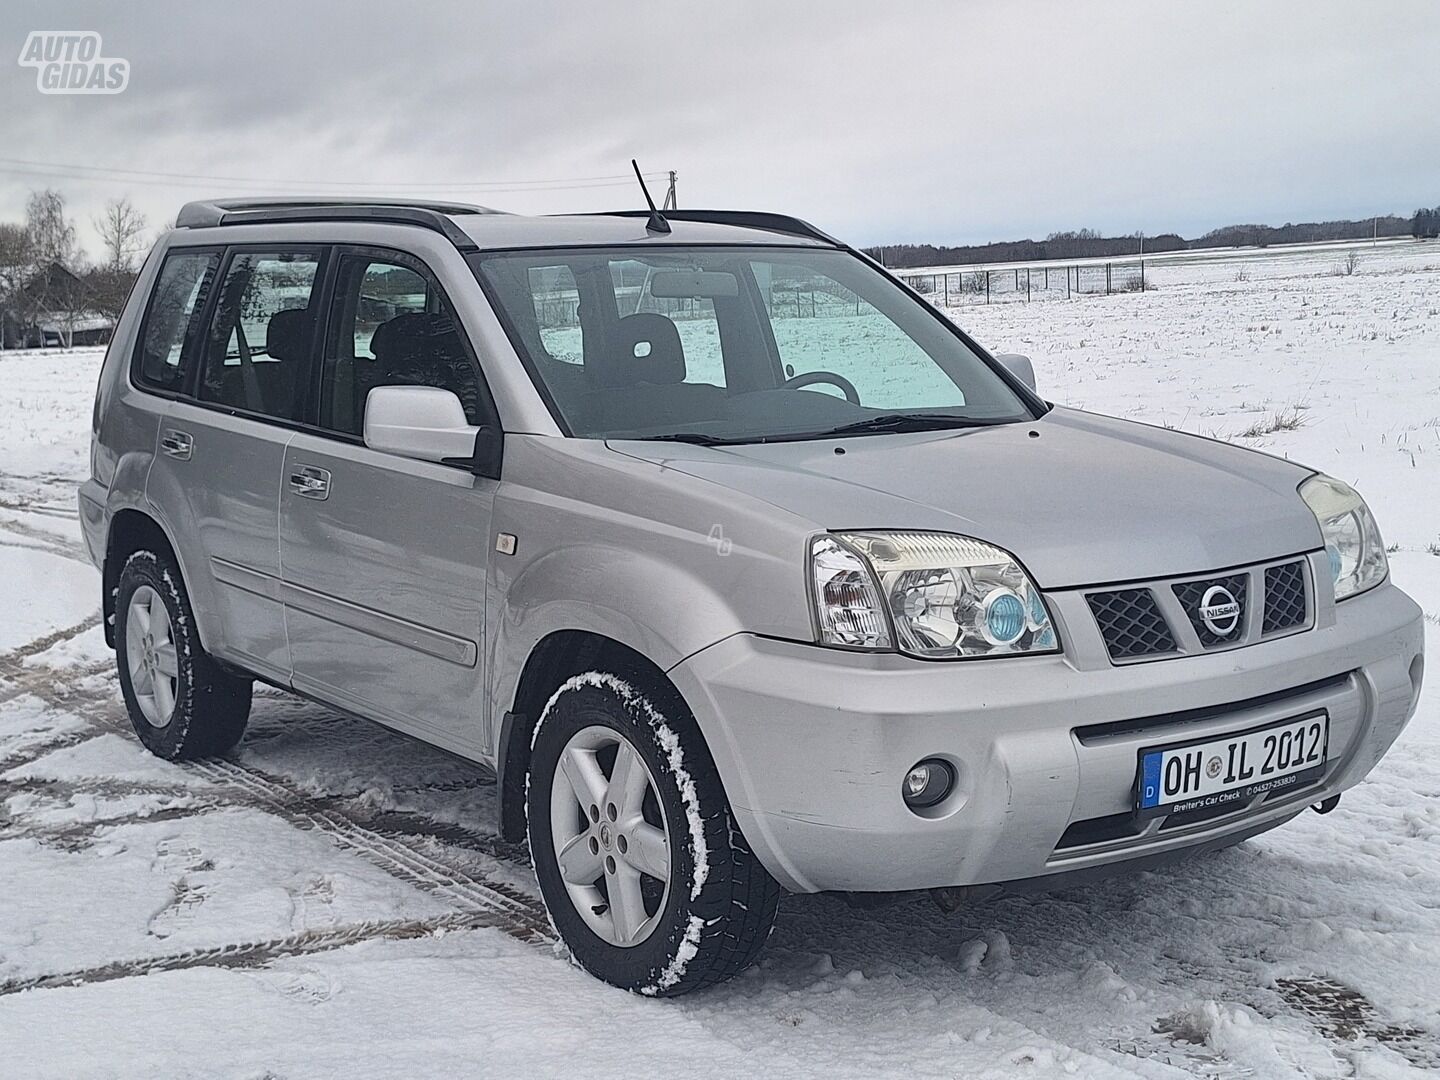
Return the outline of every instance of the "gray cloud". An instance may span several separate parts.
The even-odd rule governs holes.
[[[1358,6],[1349,0],[1272,3],[1079,2],[618,4],[306,3],[249,0],[233,4],[10,3],[0,13],[0,52],[16,56],[30,29],[98,29],[107,53],[131,60],[130,89],[116,97],[52,97],[36,92],[33,71],[0,58],[0,156],[116,169],[265,178],[275,191],[295,191],[278,180],[366,181],[393,185],[393,194],[451,195],[531,213],[635,205],[630,186],[478,193],[413,187],[445,181],[506,181],[618,175],[636,155],[648,170],[678,169],[682,203],[792,211],[857,241],[1002,239],[1071,227],[1197,231],[1226,222],[1368,215],[1440,202],[1440,90],[1433,59],[1440,49],[1440,8],[1429,0]],[[191,197],[260,189],[260,185],[118,177],[48,178],[1,164],[0,218],[18,215],[28,189],[48,184],[63,189],[82,224],[106,198],[126,193],[158,222]]]

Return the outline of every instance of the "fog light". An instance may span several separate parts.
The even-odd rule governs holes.
[[[908,807],[917,808],[933,806],[943,800],[951,791],[954,781],[954,772],[946,762],[936,759],[927,759],[918,763],[906,774],[902,786],[902,795]]]

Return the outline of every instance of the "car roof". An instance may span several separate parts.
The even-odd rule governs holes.
[[[674,210],[663,213],[671,229],[663,233],[647,228],[649,211],[625,211],[545,216],[518,215],[470,204],[422,200],[316,198],[205,200],[185,204],[176,218],[176,228],[200,230],[222,226],[292,222],[366,222],[413,225],[443,233],[462,251],[516,250],[639,244],[650,245],[754,245],[840,246],[838,242],[800,219],[766,212],[709,210]]]
[[[648,214],[628,213],[543,216],[501,215],[467,216],[453,219],[483,250],[643,244],[650,245],[784,244],[821,245],[825,242],[816,237],[756,225],[727,222],[687,220],[682,212],[665,215],[672,230],[668,233],[650,232],[647,227]]]

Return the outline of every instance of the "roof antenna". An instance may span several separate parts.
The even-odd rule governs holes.
[[[656,207],[646,185],[636,160],[632,158],[632,166],[649,208],[650,214],[646,227],[647,231],[667,234],[671,232],[671,226],[665,218]]]

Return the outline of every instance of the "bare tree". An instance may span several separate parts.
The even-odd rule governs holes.
[[[68,271],[64,271],[60,282],[55,283],[51,291],[51,303],[55,309],[52,313],[60,331],[61,343],[65,349],[73,348],[76,326],[97,308],[97,303],[89,277],[72,276]]]
[[[56,275],[50,272],[55,263],[65,267],[77,262],[78,250],[74,225],[66,216],[63,195],[52,189],[32,192],[27,204],[25,229],[30,250],[31,262],[26,278],[15,295],[14,310],[22,325],[35,326],[59,307],[66,298],[55,294]]]
[[[6,346],[5,334],[7,321],[19,322],[20,290],[33,274],[34,266],[33,250],[28,232],[23,226],[0,222],[0,350]]]
[[[57,262],[72,269],[78,261],[79,253],[74,224],[65,215],[64,196],[52,189],[32,193],[27,204],[27,217],[26,228],[38,264]]]
[[[135,279],[138,258],[146,247],[146,218],[125,198],[107,201],[103,214],[91,220],[102,242],[103,262],[84,276],[88,300],[97,313],[118,320]]]
[[[65,213],[65,198],[52,188],[32,193],[27,204],[25,232],[30,254],[30,264],[21,285],[13,295],[12,310],[22,326],[38,326],[49,320],[58,324],[63,345],[70,348],[76,323],[89,306],[86,286],[79,276],[84,256],[77,243],[75,226]]]
[[[102,214],[91,221],[100,238],[104,255],[103,268],[113,273],[128,273],[133,271],[136,260],[145,248],[144,234],[148,224],[144,214],[138,211],[126,197],[108,201]]]

